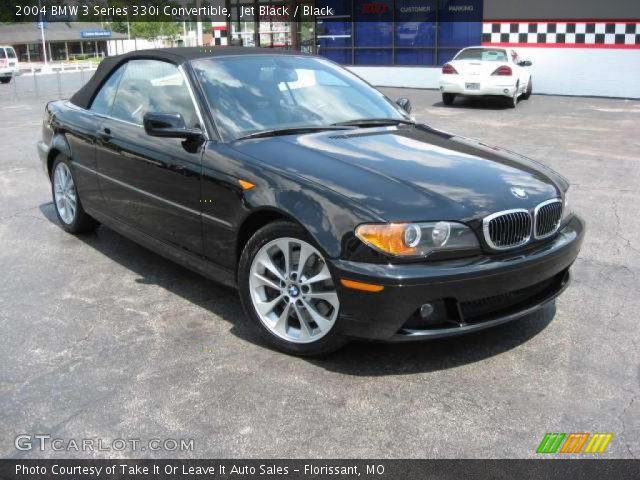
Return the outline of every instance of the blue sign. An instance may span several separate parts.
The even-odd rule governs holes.
[[[86,30],[80,32],[81,36],[81,38],[106,38],[111,37],[113,31],[109,30]]]

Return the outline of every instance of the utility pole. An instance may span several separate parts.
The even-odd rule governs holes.
[[[44,57],[45,69],[48,69],[48,64],[46,48],[45,34],[44,29],[45,31],[45,22],[44,18],[42,14],[42,9],[41,0],[38,0],[39,13],[40,23],[41,34],[42,48],[43,55]]]
[[[183,21],[183,46],[186,47],[190,45],[187,45],[187,34],[186,21]]]
[[[196,6],[198,10],[196,26],[197,30],[196,34],[196,38],[197,46],[202,46],[203,44],[203,26],[202,19],[200,13],[201,4],[201,0],[196,0]]]

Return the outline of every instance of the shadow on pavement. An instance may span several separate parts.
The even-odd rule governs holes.
[[[464,109],[503,110],[508,110],[512,109],[506,104],[506,98],[498,97],[494,98],[490,97],[462,97],[458,96],[455,99],[453,104],[448,106],[441,101],[432,104],[433,107],[441,108]],[[521,99],[517,108],[519,108],[524,100]]]
[[[357,376],[377,376],[425,373],[453,368],[480,361],[501,354],[519,346],[542,332],[553,319],[556,312],[554,301],[538,312],[510,323],[479,332],[452,338],[418,342],[392,344],[355,342],[332,355],[321,360],[313,359],[312,363],[331,371]]]
[[[485,359],[513,349],[529,340],[545,329],[555,316],[555,303],[551,303],[539,312],[511,323],[472,334],[446,339],[441,339],[424,342],[395,344],[354,341],[339,351],[324,358],[305,359],[310,363],[330,371],[354,376],[377,376],[422,373],[453,368]],[[146,284],[154,284],[208,310],[231,324],[231,333],[248,342],[267,348],[258,336],[244,326],[242,320],[244,314],[236,290],[220,285],[152,252],[102,225],[94,233],[76,236],[82,242],[141,277],[135,281]],[[52,203],[39,205],[43,216],[59,227]]]

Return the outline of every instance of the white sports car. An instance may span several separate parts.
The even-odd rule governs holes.
[[[508,106],[515,108],[521,95],[524,100],[529,98],[532,92],[532,79],[530,69],[532,62],[520,59],[516,50],[505,48],[481,47],[469,47],[458,52],[454,59],[442,67],[442,74],[440,78],[440,88],[444,105],[451,105],[457,95],[464,96],[501,96],[506,98]]]

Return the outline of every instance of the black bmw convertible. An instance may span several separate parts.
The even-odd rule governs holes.
[[[38,152],[51,183],[55,210],[64,230],[79,235],[103,224],[153,250],[208,277],[238,289],[248,322],[271,346],[296,355],[319,355],[335,350],[352,338],[404,341],[463,334],[521,318],[554,300],[568,285],[570,268],[580,250],[585,224],[571,209],[566,179],[538,162],[480,142],[450,134],[412,121],[408,99],[393,102],[353,74],[330,61],[313,56],[262,49],[224,47],[217,49],[167,49],[140,51],[105,59],[89,82],[69,100],[48,103]]]

